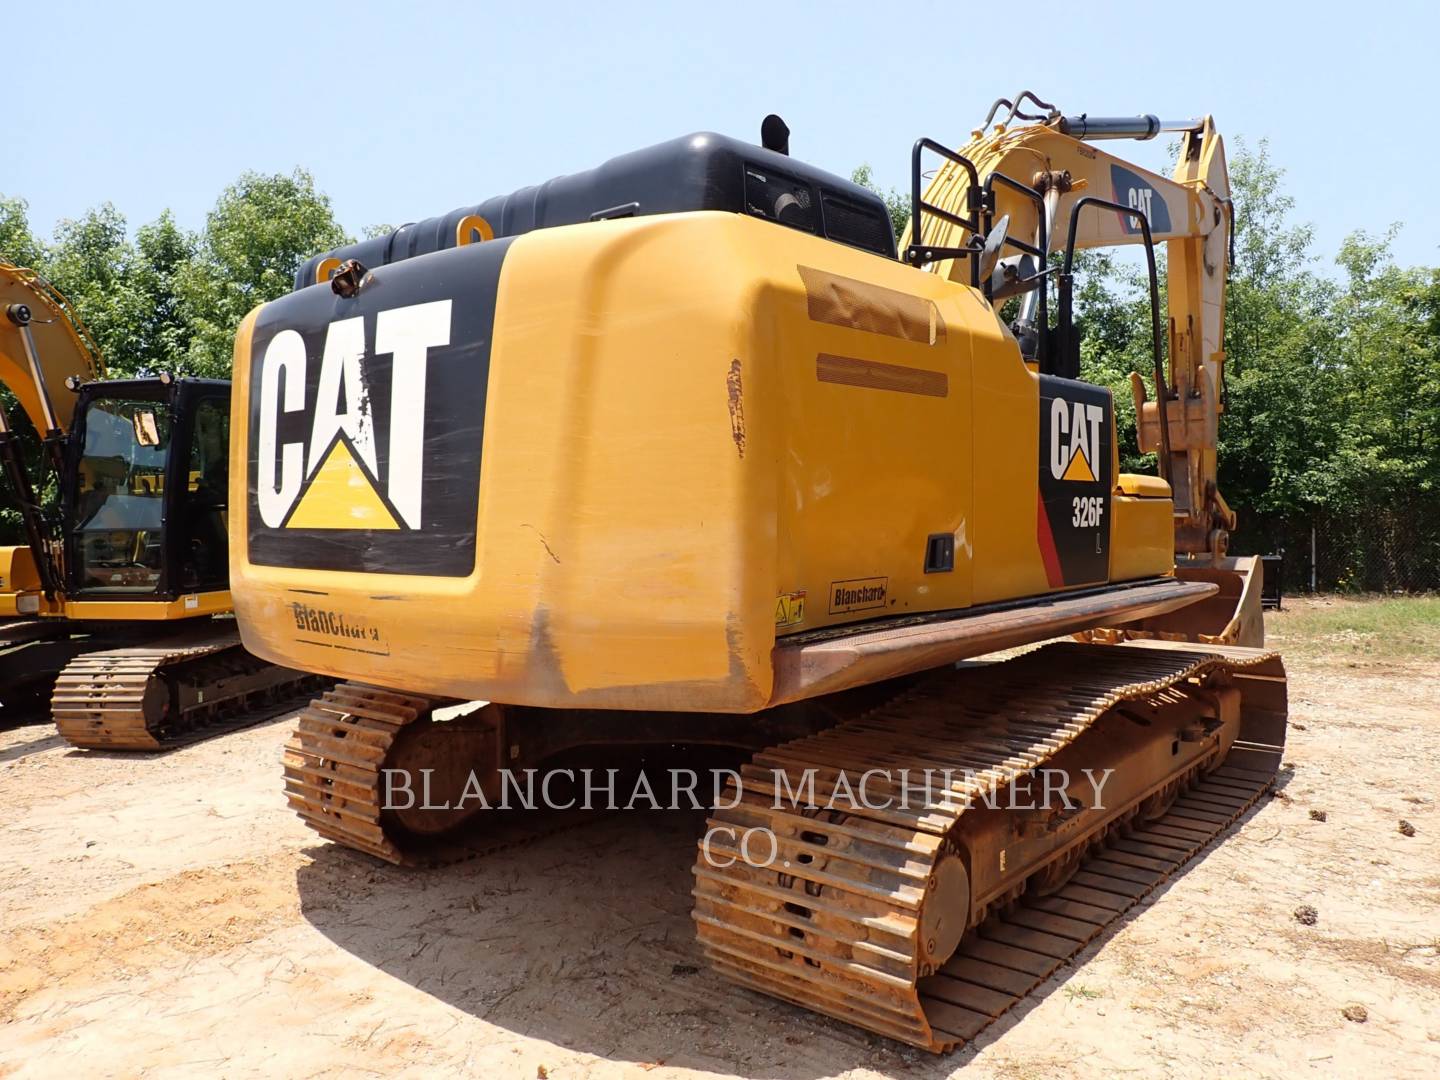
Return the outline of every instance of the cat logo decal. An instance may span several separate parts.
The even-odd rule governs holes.
[[[475,567],[481,458],[498,283],[509,239],[450,248],[376,267],[354,296],[338,296],[325,283],[306,286],[261,307],[251,330],[246,395],[248,445],[246,511],[248,555],[252,563],[308,569],[444,576],[468,576]]]
[[[270,340],[260,358],[260,384],[257,495],[261,520],[270,528],[419,530],[423,519],[423,455],[428,356],[431,350],[450,343],[452,301],[448,299],[378,312],[375,319],[373,349],[367,351],[365,318],[354,317],[331,322],[325,336],[316,396],[309,409],[311,420],[307,439],[280,443],[277,433],[281,414],[305,411],[308,360],[305,341],[295,329],[282,330]],[[371,386],[376,378],[366,360],[381,353],[391,355],[386,477],[381,483]]]

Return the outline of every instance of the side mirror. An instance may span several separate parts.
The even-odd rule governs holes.
[[[1020,254],[999,260],[990,276],[990,294],[993,301],[999,301],[1033,291],[1044,283],[1045,277],[1038,273],[1038,266],[1034,257],[1028,254]]]
[[[1000,260],[1000,253],[1005,243],[1009,224],[1009,214],[1000,217],[985,237],[983,248],[979,256],[979,277],[982,282],[990,280]]]

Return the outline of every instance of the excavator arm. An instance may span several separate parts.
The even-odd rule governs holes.
[[[52,467],[59,473],[63,454],[62,442],[69,425],[68,411],[58,408],[54,394],[70,380],[91,381],[105,374],[99,351],[68,301],[36,272],[0,261],[0,384],[10,391],[41,436]],[[26,468],[20,446],[0,402],[0,461],[22,515],[28,549],[0,549],[0,614],[16,606],[16,596],[36,584],[53,601],[59,588],[55,553],[41,519],[39,501]]]
[[[68,300],[36,272],[0,261],[0,342],[0,384],[10,390],[41,435],[64,434],[70,417],[57,407],[55,396],[71,376],[81,381],[92,381],[105,377],[99,350]]]
[[[1176,554],[1212,559],[1223,558],[1236,519],[1217,488],[1218,418],[1223,409],[1225,287],[1231,229],[1229,182],[1223,143],[1211,118],[1167,123],[1151,116],[1113,119],[1063,116],[1047,106],[1048,113],[1030,125],[1007,127],[1017,110],[986,134],[983,125],[959,154],[974,167],[949,157],[943,162],[923,196],[922,236],[913,236],[913,218],[900,243],[935,274],[1002,290],[1017,277],[1016,260],[1003,260],[993,280],[978,281],[979,246],[990,225],[1008,218],[1008,235],[1046,253],[1144,243],[1143,230],[1135,215],[1092,204],[1073,210],[1083,197],[1144,213],[1153,243],[1167,245],[1167,376],[1163,401],[1148,396],[1140,376],[1132,376],[1141,451],[1166,455],[1160,474],[1169,480],[1176,505]],[[1163,131],[1179,132],[1183,139],[1173,176],[1168,179],[1097,148],[1095,141],[1120,138],[1152,138]],[[1013,328],[1029,358],[1045,367],[1046,333],[1036,325],[1044,289],[1028,292]],[[978,252],[970,258],[924,258],[969,247]],[[1168,441],[1161,436],[1161,408],[1167,421]],[[995,182],[997,175],[1019,183]]]

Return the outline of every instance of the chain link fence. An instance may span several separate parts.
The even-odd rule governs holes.
[[[1229,548],[1233,554],[1278,554],[1283,556],[1283,587],[1287,593],[1311,591],[1344,591],[1386,593],[1416,593],[1440,591],[1440,498],[1416,496],[1373,505],[1354,515],[1319,510],[1311,514],[1269,517],[1245,513]]]

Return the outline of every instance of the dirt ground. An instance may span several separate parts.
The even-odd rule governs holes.
[[[532,1078],[824,1077],[1293,1076],[1435,1077],[1440,1069],[1440,667],[1428,651],[1386,661],[1325,640],[1300,640],[1308,605],[1297,603],[1270,622],[1274,645],[1291,644],[1291,730],[1282,790],[1040,990],[961,1052],[938,1059],[730,986],[703,969],[688,915],[697,815],[623,813],[483,860],[429,872],[405,872],[321,843],[287,810],[280,789],[280,753],[291,723],[282,719],[159,757],[119,757],[66,750],[44,724],[0,731],[0,1076],[190,1076],[460,1075]],[[1319,912],[1314,926],[1295,919],[1301,904]],[[1363,1023],[1343,1013],[1363,1005]]]

